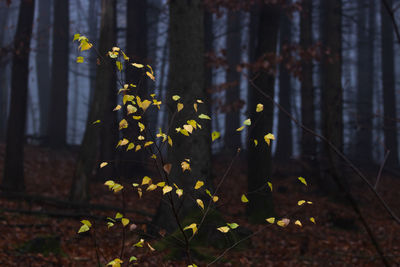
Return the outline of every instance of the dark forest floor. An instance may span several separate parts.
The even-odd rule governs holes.
[[[213,264],[216,266],[383,266],[363,227],[348,204],[320,194],[316,194],[314,186],[305,187],[297,180],[297,176],[303,176],[299,168],[287,166],[278,166],[273,178],[275,209],[278,214],[289,218],[294,222],[297,218],[303,222],[303,228],[292,223],[284,229],[274,224],[270,226],[249,224],[245,218],[245,204],[241,203],[240,198],[246,187],[245,163],[239,158],[222,187],[218,202],[227,222],[234,222],[255,232],[265,227],[265,229],[251,238],[251,246],[245,249],[230,250],[224,257],[225,261]],[[80,217],[57,217],[57,212],[73,216],[78,211],[66,208],[58,208],[48,203],[39,204],[28,201],[7,200],[0,197],[0,266],[96,266],[96,257],[92,241],[88,235],[78,235]],[[71,152],[58,152],[36,147],[26,146],[25,170],[27,189],[27,194],[44,196],[67,200],[73,171],[75,154]],[[400,226],[393,222],[368,189],[361,182],[357,182],[351,187],[361,209],[384,251],[393,266],[400,262]],[[166,252],[151,252],[147,247],[134,249],[131,245],[141,239],[136,230],[146,231],[144,223],[150,220],[150,216],[128,213],[126,215],[138,228],[127,234],[125,256],[135,255],[138,259],[139,266],[186,266],[183,261],[172,261],[165,258]],[[97,234],[102,251],[108,261],[118,257],[121,244],[120,231],[107,231],[104,223],[98,222]],[[396,214],[400,216],[400,178],[389,174],[384,173],[378,190]],[[133,192],[126,195],[126,209],[140,210],[145,213],[154,214],[160,194],[155,192],[145,193],[141,201],[136,194],[126,182],[127,192]],[[121,194],[113,195],[103,184],[97,183],[91,187],[92,203],[121,207]],[[49,246],[53,248],[60,244],[59,253],[46,255],[42,253],[28,252],[27,242],[34,240],[34,244],[39,244],[46,237],[50,237]],[[214,163],[216,182],[220,179],[228,163],[217,159]],[[94,216],[114,216],[115,212],[111,211],[93,210],[89,213]],[[313,204],[300,209],[296,202],[303,199],[313,201]],[[3,172],[4,146],[0,145],[0,178]],[[312,216],[317,220],[315,225],[308,220]],[[197,262],[197,266],[205,266],[207,262]],[[368,173],[372,178],[376,176],[376,172]],[[215,255],[219,255],[223,251],[215,251]]]

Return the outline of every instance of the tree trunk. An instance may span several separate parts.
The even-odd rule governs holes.
[[[52,60],[51,87],[50,109],[48,130],[49,138],[49,145],[54,148],[60,148],[66,145],[67,131],[68,96],[69,50],[69,45],[71,41],[69,30],[69,1],[54,1],[53,37]]]
[[[146,14],[147,8],[147,1],[141,0],[132,0],[127,2],[127,36],[126,34],[127,47],[126,52],[131,61],[143,64],[147,64],[147,27],[148,27]],[[146,169],[147,153],[138,153],[133,150],[122,152],[122,160],[120,164],[121,170],[121,174],[123,177],[130,178],[134,174],[139,175],[144,174]],[[139,95],[142,99],[147,97],[147,86],[148,80],[146,75],[143,75],[143,70],[131,66],[126,69],[126,83],[137,85],[137,90],[130,92],[134,95]],[[138,127],[129,127],[122,131],[125,138],[132,140],[136,139],[140,134]],[[132,118],[132,116],[124,116],[130,126],[138,123]],[[145,115],[142,122],[147,126],[147,119],[150,109],[145,113]],[[154,131],[152,134],[155,135]]]
[[[227,55],[226,55],[228,67],[226,74],[226,80],[227,86],[225,102],[226,113],[225,118],[225,129],[224,142],[226,151],[234,152],[241,147],[241,134],[235,130],[240,127],[240,110],[242,106],[242,103],[240,99],[240,74],[236,69],[237,65],[239,65],[241,61],[241,16],[240,11],[236,11],[228,10],[228,33],[226,41],[226,49]]]
[[[100,63],[97,67],[96,76],[96,87],[89,113],[88,120],[80,152],[76,166],[73,183],[70,194],[71,200],[83,202],[89,200],[89,184],[99,158],[102,161],[114,160],[117,131],[115,113],[111,111],[115,105],[116,100],[115,61],[106,56],[100,59]],[[115,27],[116,23],[115,16],[115,0],[102,0],[100,34],[98,51],[100,55],[106,55],[115,44]],[[100,124],[92,124],[96,120],[101,120]],[[110,157],[105,157],[108,151]],[[113,168],[112,165],[107,167]]]
[[[252,123],[249,133],[248,148],[248,192],[256,192],[248,195],[249,202],[247,207],[247,211],[251,221],[260,222],[273,215],[273,205],[271,193],[266,185],[267,181],[271,178],[271,149],[264,140],[264,136],[268,133],[272,132],[273,120],[273,104],[263,96],[254,88],[250,88],[248,103],[250,116]],[[254,84],[274,99],[274,83],[275,79],[274,70],[275,65],[277,40],[279,27],[280,9],[278,5],[268,4],[262,4],[259,8],[257,37],[255,53],[255,59],[262,63],[257,65],[262,65],[253,76],[258,78],[254,79]],[[258,103],[264,104],[264,112],[256,113],[256,107]],[[253,144],[256,138],[258,141],[258,145]],[[268,68],[264,68],[267,64]]]
[[[199,120],[198,115],[202,113],[207,114],[209,110],[209,105],[204,86],[204,33],[203,8],[200,0],[175,0],[170,2],[169,38],[170,56],[170,65],[167,103],[169,112],[170,134],[174,145],[168,149],[167,162],[172,164],[172,169],[168,176],[170,184],[176,183],[188,195],[197,180],[204,180],[206,188],[210,188],[209,182],[211,167],[210,120]],[[160,205],[154,220],[155,224],[171,232],[177,227],[169,202],[166,198]],[[184,195],[181,200],[177,198],[174,192],[171,196],[175,204],[182,205],[178,213],[179,218],[183,218],[190,212],[194,212],[199,208],[193,198]],[[201,124],[202,129],[195,129],[189,137],[176,132],[174,129],[185,124],[188,119],[194,119]],[[183,110],[177,113],[177,103],[171,99],[173,95],[179,95],[184,106]],[[191,171],[182,172],[181,163],[186,159],[190,159]],[[205,104],[198,104],[198,113],[194,110],[193,105],[197,99],[203,100]]]
[[[8,17],[10,12],[6,6],[5,2],[0,2],[0,142],[5,141],[6,131],[7,118],[8,108],[8,98],[9,92],[8,94],[7,77],[7,64],[2,60],[4,60],[1,55],[1,50],[4,44],[4,40],[6,37],[6,28],[8,24]]]
[[[334,0],[330,1],[321,1],[322,23],[321,36],[323,46],[328,52],[322,55],[321,70],[321,76],[322,132],[327,139],[341,151],[343,148],[343,124],[342,111],[343,109],[341,77],[342,79],[342,40],[341,21],[342,7],[341,0]],[[324,151],[324,155],[327,159],[329,163],[328,172],[328,176],[332,175],[339,178],[339,160],[334,151],[325,143]],[[332,190],[331,186],[327,186],[327,190]],[[326,185],[332,181],[325,181]]]
[[[312,36],[312,0],[306,0],[302,2],[302,9],[300,25],[300,44],[303,52],[301,78],[301,120],[303,125],[315,131],[315,120],[314,97],[313,74],[313,57],[307,52],[313,43]],[[301,137],[301,158],[306,162],[312,163],[316,158],[316,141],[314,136],[302,130]],[[315,167],[311,165],[307,170],[311,170]]]
[[[89,19],[88,17],[89,33],[90,33],[88,37],[90,42],[96,44],[98,39],[98,20],[99,4],[99,0],[90,0],[89,3]],[[92,102],[94,94],[94,92],[96,84],[96,65],[97,57],[95,51],[91,51],[89,57],[89,79],[90,85],[89,98],[89,107]]]
[[[396,101],[394,67],[394,58],[393,35],[393,29],[389,15],[381,3],[381,20],[382,60],[382,84],[383,96],[384,118],[384,134],[385,150],[391,150],[386,163],[390,167],[398,166],[398,153],[397,130]],[[389,6],[392,7],[392,0],[386,0]]]
[[[2,189],[6,191],[20,192],[25,190],[24,175],[24,139],[26,119],[27,98],[28,90],[29,62],[29,55],[34,13],[34,0],[22,0],[20,4],[16,33],[14,39],[14,44],[12,64],[11,89],[11,97],[10,114],[8,119],[6,141],[6,149],[4,167],[4,172],[2,184]]]
[[[50,89],[50,62],[49,55],[50,26],[51,6],[52,0],[39,0],[39,9],[37,35],[36,69],[37,73],[37,77],[39,97],[40,121],[40,136],[45,138],[46,141],[48,135],[47,128],[49,125],[49,111],[51,90]]]
[[[356,145],[356,153],[355,158],[359,161],[366,163],[370,163],[372,160],[372,127],[373,87],[374,75],[373,71],[374,59],[373,54],[374,56],[375,14],[374,1],[370,0],[369,12],[371,17],[369,19],[369,27],[367,24],[367,13],[365,1],[358,0],[357,29],[358,42],[357,47],[357,118]]]
[[[286,65],[288,64],[291,55],[289,47],[291,43],[291,23],[290,19],[284,12],[281,16],[280,39],[280,51],[283,58],[279,66],[279,102],[282,107],[291,113],[291,75]],[[278,132],[277,145],[275,157],[278,161],[287,162],[292,155],[293,144],[292,137],[292,126],[290,118],[285,114],[279,110],[278,125]]]

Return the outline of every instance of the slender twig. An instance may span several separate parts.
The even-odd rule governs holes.
[[[389,15],[392,22],[393,26],[398,42],[400,43],[400,33],[399,28],[396,22],[393,10],[392,9],[389,5],[386,0],[381,0],[381,1],[385,8],[388,14]]]
[[[381,175],[385,164],[390,152],[390,150],[387,150],[387,151],[380,167],[376,180],[374,187],[375,191],[376,190],[378,185],[380,181]]]

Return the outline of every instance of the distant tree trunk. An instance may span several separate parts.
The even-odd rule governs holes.
[[[357,61],[357,118],[356,145],[356,153],[355,158],[360,161],[367,163],[372,161],[372,126],[373,88],[374,74],[373,70],[374,60],[374,55],[375,15],[374,1],[370,0],[369,5],[370,15],[372,15],[369,19],[369,27],[367,24],[367,18],[366,1],[358,0],[357,3],[358,6],[357,11],[357,34],[358,38]]]
[[[248,192],[258,191],[248,195],[249,202],[247,208],[248,215],[253,222],[262,222],[273,214],[273,206],[272,197],[266,183],[271,177],[271,149],[264,140],[264,136],[268,133],[272,132],[273,120],[273,104],[263,96],[254,88],[250,88],[248,102],[249,112],[252,123],[249,133],[248,152]],[[269,65],[268,68],[261,67],[254,76],[257,77],[254,82],[258,87],[273,98],[274,96],[274,83],[275,79],[273,67],[276,62],[270,62],[275,60],[280,16],[280,9],[278,5],[268,4],[261,4],[259,7],[257,39],[256,43],[255,58],[258,59],[262,66]],[[258,103],[264,104],[264,111],[256,114],[256,107]],[[258,141],[258,145],[253,144],[256,138]]]
[[[241,16],[240,11],[236,11],[228,10],[228,33],[226,41],[226,49],[227,55],[226,55],[228,67],[226,74],[226,82],[228,86],[225,92],[226,96],[225,101],[226,114],[225,119],[225,129],[224,142],[226,151],[235,151],[241,147],[241,134],[235,130],[240,127],[240,111],[242,104],[240,100],[240,74],[235,67],[241,63]]]
[[[4,172],[2,184],[2,190],[9,191],[20,192],[25,190],[24,175],[24,139],[26,119],[29,67],[29,61],[30,43],[33,23],[35,0],[21,0],[17,25],[14,41],[13,57],[12,61],[11,92],[11,97],[10,114],[8,119],[6,141],[6,147],[4,167]]]
[[[131,0],[127,2],[127,33],[126,38],[127,46],[126,53],[131,59],[131,61],[143,64],[147,64],[147,27],[148,27],[146,14],[147,8],[147,1],[141,0]],[[129,177],[133,174],[142,174],[146,169],[147,153],[138,153],[133,150],[122,152],[121,171],[121,175],[125,177]],[[126,82],[129,84],[133,84],[137,85],[137,91],[131,93],[137,95],[138,94],[142,99],[147,96],[147,76],[143,76],[143,70],[131,66],[126,69]],[[130,140],[134,140],[140,135],[138,127],[129,127],[123,131],[124,137]],[[129,124],[138,124],[131,116],[125,116],[125,118]],[[148,110],[146,112],[144,120],[147,121]]]
[[[67,131],[68,96],[69,52],[69,45],[71,41],[69,31],[69,1],[54,1],[54,14],[52,59],[51,90],[49,122],[48,129],[49,145],[54,148],[60,148],[66,145]]]
[[[99,4],[99,0],[90,0],[89,3],[89,15],[88,19],[89,31],[89,35],[88,37],[90,42],[96,44],[98,39],[98,20]],[[89,80],[90,84],[89,99],[89,107],[93,99],[96,83],[96,65],[97,57],[95,53],[95,51],[91,51],[89,57]]]
[[[313,43],[312,36],[312,0],[304,0],[302,3],[302,10],[300,24],[300,44],[303,51],[301,78],[301,116],[302,124],[311,129],[311,130],[315,130],[315,120],[314,97],[313,74],[313,61],[311,55],[307,52]],[[310,163],[316,159],[316,141],[314,136],[302,130],[301,137],[301,155],[303,160]],[[311,167],[306,169],[313,169],[313,166],[309,166]]]
[[[8,110],[8,98],[9,92],[7,85],[7,64],[3,60],[1,50],[4,44],[6,29],[8,22],[9,11],[6,7],[6,3],[0,2],[0,142],[5,141],[6,133],[7,116]]]
[[[281,106],[289,112],[291,112],[291,75],[288,70],[287,65],[289,60],[290,54],[289,46],[291,43],[291,22],[289,17],[284,12],[281,15],[280,40],[280,49],[283,59],[279,66],[279,102]],[[288,160],[291,157],[293,148],[292,133],[292,126],[290,118],[285,114],[281,111],[279,111],[278,124],[278,132],[277,145],[275,157],[278,160],[284,162]]]
[[[99,158],[103,161],[113,160],[116,142],[117,130],[115,114],[112,110],[116,103],[116,92],[115,88],[116,84],[115,75],[115,62],[108,57],[104,56],[97,67],[96,76],[96,88],[90,109],[86,128],[80,152],[76,166],[73,183],[70,194],[71,200],[78,201],[87,201],[89,198],[89,185],[94,171],[97,167],[96,163]],[[114,46],[116,37],[115,30],[116,21],[115,18],[115,0],[102,0],[101,13],[101,20],[99,44],[98,50],[101,55],[106,55],[109,50]],[[100,124],[92,124],[97,120],[101,120]],[[107,156],[107,151],[110,155]]]
[[[204,66],[205,68],[204,73],[204,77],[205,85],[204,85],[207,97],[210,101],[210,104],[208,105],[209,111],[208,109],[208,114],[211,114],[212,107],[211,98],[211,94],[213,78],[213,71],[212,67],[209,63],[208,60],[207,53],[211,53],[213,50],[214,37],[213,28],[213,17],[212,13],[205,8],[204,13],[204,43],[205,59]]]
[[[173,0],[169,4],[170,14],[169,26],[170,34],[169,42],[170,52],[170,65],[167,104],[170,112],[169,117],[172,129],[183,126],[189,118],[196,118],[199,114],[208,112],[208,102],[204,86],[204,33],[203,8],[200,0]],[[188,137],[174,131],[170,132],[173,142],[173,146],[168,148],[168,162],[173,165],[169,176],[169,182],[177,184],[185,192],[189,193],[198,179],[203,180],[208,188],[211,168],[210,122],[206,120],[201,120],[202,129],[197,129]],[[170,205],[162,200],[154,220],[154,224],[171,232],[177,227]],[[198,208],[196,203],[189,198],[178,200],[175,193],[171,195],[175,203],[183,200],[179,215],[181,219]],[[177,103],[171,99],[173,95],[181,95],[181,101],[184,105],[184,109],[174,115],[177,109]],[[182,172],[181,164],[186,158],[190,158],[191,172]],[[193,108],[193,104],[198,99],[204,100],[204,104],[199,104],[197,114]]]
[[[381,6],[381,20],[382,60],[382,84],[383,96],[384,118],[384,129],[385,149],[390,151],[386,164],[391,167],[398,166],[399,161],[398,156],[397,126],[396,105],[395,81],[394,72],[394,58],[393,35],[393,29],[391,20],[382,3]],[[386,0],[389,6],[392,7],[392,0]]]
[[[50,26],[51,6],[52,0],[39,0],[39,9],[37,35],[36,69],[37,75],[39,98],[40,120],[40,133],[41,137],[46,137],[46,140],[48,134],[47,129],[49,122],[49,111],[51,90],[50,89],[50,59],[49,57]]]
[[[322,7],[321,12],[323,12],[322,19],[322,28],[321,37],[324,49],[328,49],[329,53],[323,55],[321,66],[321,83],[322,125],[322,132],[327,139],[340,150],[342,151],[343,147],[343,120],[342,115],[343,111],[342,88],[341,82],[342,74],[342,37],[341,24],[342,5],[341,0],[326,1],[322,0],[321,3]],[[325,143],[325,152],[324,154],[327,158],[330,165],[328,173],[335,176],[339,179],[339,160],[334,151]]]

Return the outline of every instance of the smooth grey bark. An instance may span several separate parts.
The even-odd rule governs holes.
[[[17,28],[14,39],[11,81],[11,97],[10,112],[7,125],[6,144],[6,148],[4,166],[4,173],[1,186],[2,190],[9,191],[20,192],[25,190],[24,173],[24,149],[27,102],[28,88],[29,64],[30,42],[31,40],[35,1],[33,0],[21,0],[18,17]]]
[[[4,61],[5,55],[3,56],[1,51],[3,46],[5,45],[6,31],[5,28],[7,27],[8,23],[9,10],[6,8],[6,4],[0,1],[0,142],[5,141],[6,133],[6,129],[8,110],[8,102],[9,94],[7,78],[7,65]]]
[[[312,0],[304,0],[302,3],[302,10],[300,24],[300,43],[303,54],[301,77],[301,123],[312,130],[315,130],[315,117],[314,98],[315,100],[313,81],[313,57],[307,52],[313,43],[312,36]],[[309,162],[313,162],[316,158],[316,141],[314,136],[304,131],[301,132],[301,156],[304,161]],[[312,166],[306,169],[311,169],[314,167]]]
[[[398,166],[399,161],[398,154],[397,128],[396,103],[394,64],[393,30],[391,19],[382,3],[381,4],[381,38],[382,46],[381,50],[382,66],[382,83],[383,97],[384,119],[383,127],[384,129],[384,138],[385,150],[390,150],[390,153],[387,159],[386,164],[391,167]],[[385,0],[391,8],[392,6],[393,0]]]
[[[271,177],[271,149],[264,140],[265,135],[272,132],[273,120],[273,104],[253,87],[250,87],[248,94],[248,101],[249,113],[252,123],[248,138],[248,192],[255,192],[248,195],[249,202],[247,206],[247,212],[251,221],[256,222],[260,222],[273,215],[273,204],[271,192],[265,184]],[[255,71],[253,77],[257,77],[254,81],[255,85],[274,99],[274,87],[275,77],[273,73],[275,66],[277,41],[279,28],[280,14],[280,9],[278,5],[270,4],[261,4],[258,9],[257,20],[257,40],[253,41],[256,47],[254,57],[258,62],[262,62]],[[258,103],[264,104],[264,108],[263,112],[256,113],[256,107]],[[258,145],[253,144],[256,138],[258,141]],[[269,66],[264,68],[265,64]],[[252,16],[256,15],[252,12]]]
[[[241,134],[235,130],[240,127],[240,110],[243,102],[240,99],[240,74],[236,68],[241,62],[241,17],[240,11],[236,11],[228,10],[228,20],[226,44],[226,56],[228,67],[226,74],[226,78],[227,88],[225,92],[225,113],[226,111],[225,120],[225,128],[224,143],[226,151],[232,151],[234,152],[241,147]]]
[[[197,116],[202,113],[208,114],[209,109],[204,84],[204,32],[203,7],[200,0],[175,0],[170,2],[169,9],[170,13],[169,30],[170,64],[167,103],[169,114],[170,134],[173,141],[173,146],[168,148],[167,162],[173,165],[167,182],[171,184],[176,183],[188,195],[198,179],[205,181],[205,187],[210,188],[209,183],[211,167],[211,153],[210,120],[198,120]],[[167,198],[161,202],[153,223],[170,232],[178,228]],[[178,214],[179,218],[183,218],[191,212],[195,212],[198,208],[194,198],[187,196],[179,200],[174,192],[170,196],[178,205],[182,204]],[[203,128],[195,130],[189,137],[173,131],[176,127],[181,127],[189,119],[194,119],[200,123]],[[183,110],[177,113],[177,103],[171,99],[173,95],[179,95],[184,106]],[[190,159],[191,171],[182,172],[181,164],[186,158]],[[197,114],[192,106],[198,99],[204,100],[204,104],[199,104]]]
[[[112,160],[114,156],[117,132],[117,128],[115,114],[112,110],[116,103],[116,99],[115,62],[108,57],[102,57],[96,71],[96,88],[90,108],[89,114],[81,149],[76,165],[73,183],[70,192],[70,199],[74,201],[83,202],[89,200],[89,189],[90,181],[97,167],[97,161]],[[116,36],[115,31],[116,20],[115,19],[116,5],[116,0],[102,0],[101,11],[101,20],[99,44],[98,50],[100,55],[106,55],[114,45]],[[101,120],[101,124],[92,124],[97,120]],[[112,167],[106,169],[112,169],[113,165],[108,167]]]
[[[40,122],[40,136],[46,139],[48,134],[47,129],[49,122],[49,111],[51,90],[50,89],[50,57],[49,59],[50,51],[50,24],[51,8],[52,0],[39,0],[38,3],[39,8],[37,32],[36,67],[37,80],[39,96]]]
[[[69,30],[69,1],[54,1],[53,20],[53,36],[52,59],[51,85],[50,108],[48,131],[48,137],[49,145],[54,148],[60,148],[66,145],[67,124],[68,102],[68,97],[69,49],[69,45],[71,41]]]
[[[279,103],[284,109],[291,113],[291,75],[288,69],[287,65],[290,59],[291,32],[291,21],[286,13],[281,14],[280,37],[280,49],[282,60],[279,66]],[[292,124],[289,117],[281,111],[279,111],[278,120],[278,131],[277,144],[275,158],[280,161],[284,162],[289,160],[292,154],[293,147],[292,132]]]
[[[358,39],[357,48],[357,112],[356,151],[355,158],[359,161],[366,163],[370,163],[372,160],[372,138],[373,98],[372,100],[373,94],[374,74],[373,70],[374,66],[374,47],[375,23],[375,14],[374,1],[370,0],[368,6],[366,6],[366,1],[358,0],[357,3],[357,35]],[[369,12],[369,25],[367,19],[367,15]]]

